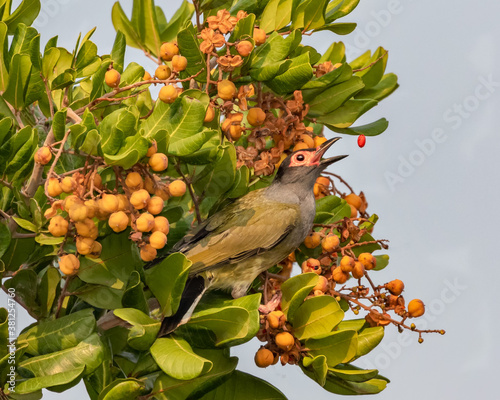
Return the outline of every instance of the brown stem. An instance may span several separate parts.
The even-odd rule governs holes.
[[[9,189],[13,189],[14,188],[12,184],[9,182],[5,180],[1,179],[0,180],[0,184],[1,184],[9,188]]]
[[[198,1],[194,0],[193,0],[193,4],[195,9],[196,19],[197,28],[198,32],[201,32],[202,28],[201,22],[200,15],[201,14],[199,8]]]
[[[176,166],[175,167],[177,171],[181,176],[185,182],[186,184],[194,204],[196,215],[197,221],[199,225],[202,221],[201,215],[199,207],[198,199],[192,187],[191,182],[183,173],[180,167],[180,162],[177,162]]]
[[[55,318],[57,319],[59,315],[63,303],[66,296],[68,295],[67,290],[69,283],[72,280],[73,276],[68,276],[70,277],[67,277],[64,285],[58,300],[56,313],[55,314]]]
[[[45,190],[47,197],[50,197],[47,192],[48,183],[51,176],[54,172],[55,167],[63,151],[64,145],[68,138],[71,131],[68,129],[65,134],[61,142],[61,144],[54,158],[54,160],[49,170],[45,183]]]
[[[352,71],[353,73],[362,71],[367,69],[373,66],[374,65],[388,54],[388,53],[387,49],[384,53],[373,62],[366,66],[359,69],[355,69]]]

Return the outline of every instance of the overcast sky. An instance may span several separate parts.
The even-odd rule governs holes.
[[[383,344],[356,364],[362,367],[375,367],[392,381],[378,399],[470,399],[480,391],[483,398],[497,398],[496,383],[500,352],[495,337],[500,327],[498,317],[497,281],[500,277],[497,255],[493,252],[498,220],[496,207],[500,196],[497,171],[500,147],[498,137],[500,102],[500,28],[498,24],[500,2],[493,0],[417,1],[373,0],[361,2],[356,11],[341,22],[358,22],[358,28],[348,37],[340,38],[329,32],[314,35],[306,40],[322,53],[332,41],[344,40],[351,58],[380,45],[389,50],[388,71],[398,74],[401,87],[359,122],[368,123],[385,116],[391,122],[388,130],[381,136],[368,139],[365,148],[358,149],[355,137],[347,137],[334,147],[338,154],[350,154],[349,158],[335,166],[335,171],[347,179],[356,190],[363,190],[369,202],[369,211],[380,216],[375,232],[376,237],[390,239],[390,266],[372,277],[381,284],[397,277],[406,283],[405,299],[420,298],[427,304],[427,313],[416,325],[447,329],[447,335],[426,335],[424,344],[417,344],[417,335],[400,335],[388,326]],[[115,34],[110,17],[113,1],[95,1],[44,0],[41,15],[35,26],[42,34],[42,43],[59,34],[59,45],[72,49],[79,33],[98,27],[92,40],[97,43],[100,53],[109,53]],[[239,368],[267,379],[293,400],[313,396],[315,400],[330,399],[336,397],[323,390],[296,367],[279,365],[262,370],[254,366],[253,356],[260,343],[254,341],[233,350],[240,359]],[[88,399],[83,384],[63,394],[45,392],[44,399]],[[152,64],[138,52],[131,50],[127,52],[128,61],[138,61],[153,71]],[[158,1],[169,18],[181,1]],[[132,0],[121,2],[126,12],[130,12]]]

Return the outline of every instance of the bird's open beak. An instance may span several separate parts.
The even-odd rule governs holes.
[[[317,148],[314,157],[314,162],[317,162],[319,166],[325,168],[330,165],[347,157],[347,155],[342,155],[329,158],[321,160],[323,156],[330,147],[341,138],[337,137],[326,141]]]

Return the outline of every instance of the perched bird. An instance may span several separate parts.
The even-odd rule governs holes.
[[[184,290],[178,310],[173,316],[167,317],[162,321],[159,336],[164,336],[172,331],[178,326],[188,321],[195,307],[206,290],[218,289],[231,290],[234,298],[243,296],[257,276],[284,259],[301,244],[312,228],[315,212],[315,200],[313,189],[315,181],[326,167],[346,157],[338,156],[321,160],[327,149],[340,138],[335,138],[324,142],[319,148],[299,150],[289,155],[281,164],[271,185],[265,188],[250,192],[214,214],[190,232],[172,248],[172,252],[183,252],[192,263],[190,275]]]

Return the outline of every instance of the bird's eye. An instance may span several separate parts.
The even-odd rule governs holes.
[[[300,155],[297,155],[296,159],[299,161],[303,161],[305,160],[305,156],[302,154],[298,154]]]

